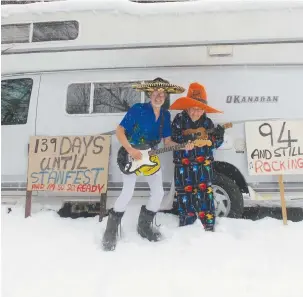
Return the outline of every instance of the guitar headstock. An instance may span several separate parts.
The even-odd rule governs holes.
[[[201,139],[195,139],[197,140],[193,140],[195,141],[193,142],[195,146],[200,147],[207,146],[211,146],[212,144],[213,143],[209,140]]]
[[[229,123],[224,124],[223,127],[225,129],[231,128],[233,125],[230,121]]]

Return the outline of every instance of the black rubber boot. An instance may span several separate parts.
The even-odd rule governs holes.
[[[162,236],[161,233],[153,228],[152,225],[153,220],[157,212],[153,212],[149,210],[147,210],[145,206],[142,206],[141,209],[138,221],[137,232],[142,236],[140,237],[146,238],[150,241],[160,241]]]
[[[108,218],[107,225],[105,232],[103,236],[102,243],[103,249],[106,251],[112,251],[115,249],[117,241],[118,232],[118,228],[121,222],[122,217],[124,214],[124,212],[116,212],[112,209],[110,209]]]

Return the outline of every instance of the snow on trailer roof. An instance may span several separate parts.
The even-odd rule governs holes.
[[[176,14],[180,15],[185,14],[191,14],[207,12],[234,12],[262,10],[284,10],[303,9],[303,1],[267,0],[255,0],[251,1],[239,0],[200,0],[170,2],[146,3],[128,0],[64,0],[51,1],[53,2],[36,3],[17,5],[1,5],[2,18],[8,17],[11,15],[31,13],[47,13],[79,11],[99,11],[115,13],[122,13],[134,15],[163,15]]]
[[[2,5],[2,25],[3,33],[10,37],[10,24],[18,26],[24,25],[29,42],[18,43],[14,41],[2,43],[2,49],[6,54],[26,51],[53,48],[59,50],[64,46],[64,50],[84,48],[112,49],[141,46],[145,47],[186,45],[233,44],[275,42],[303,42],[303,0],[299,1],[271,0],[265,1],[261,0],[247,1],[243,0],[225,1],[210,0],[160,3],[137,3],[129,0],[91,1],[60,0],[51,2],[20,5]],[[62,22],[75,22],[79,22],[79,34],[77,38],[66,40],[47,40],[43,42],[32,42],[31,38],[35,30],[30,30],[30,25],[35,23]],[[6,24],[7,32],[3,29]]]

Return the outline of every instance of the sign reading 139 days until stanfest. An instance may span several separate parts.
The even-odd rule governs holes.
[[[273,121],[262,121],[248,122],[245,124],[246,142],[247,149],[248,169],[250,175],[269,175],[292,174],[303,174],[303,121],[291,121],[275,120]]]
[[[105,193],[107,189],[108,169],[110,145],[110,135],[91,135],[89,136],[35,136],[30,138],[29,156],[28,165],[28,174],[27,191],[44,191],[85,192],[95,194]]]

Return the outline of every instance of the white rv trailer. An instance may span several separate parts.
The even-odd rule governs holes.
[[[209,115],[217,123],[235,122],[233,128],[227,130],[224,144],[216,153],[215,171],[228,178],[229,183],[216,185],[216,193],[226,205],[221,215],[229,215],[234,204],[252,189],[257,192],[279,192],[276,176],[257,177],[248,175],[245,145],[244,122],[263,119],[302,119],[303,47],[303,3],[297,2],[221,3],[195,2],[150,4],[125,1],[93,2],[87,1],[83,3],[66,2],[7,6],[2,7],[2,194],[25,191],[27,163],[27,147],[30,135],[80,135],[111,132],[115,130],[130,105],[147,100],[144,95],[131,90],[131,83],[162,77],[187,88],[190,83],[196,81],[205,85],[211,105],[224,111],[224,115]],[[116,196],[122,185],[120,172],[116,163],[116,154],[119,148],[119,144],[114,134],[112,138],[109,177],[109,195]],[[165,189],[169,191],[173,175],[172,153],[166,153],[161,155]],[[303,175],[285,176],[285,191],[289,193],[303,192]],[[148,184],[139,178],[136,189],[136,195],[148,194]],[[238,192],[235,199],[230,190],[230,180]],[[179,96],[171,94],[170,104]],[[267,99],[263,100],[248,100],[249,97]]]

